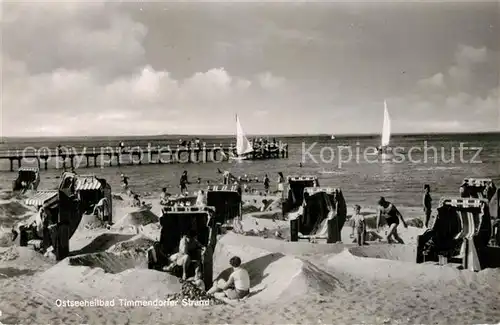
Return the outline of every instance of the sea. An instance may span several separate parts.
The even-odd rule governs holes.
[[[380,141],[380,136],[336,136],[326,135],[274,136],[268,137],[288,144],[289,158],[237,162],[233,161],[190,163],[148,163],[147,156],[142,164],[128,165],[126,156],[120,167],[107,165],[99,167],[87,167],[85,158],[76,170],[80,174],[92,174],[106,179],[117,192],[121,190],[121,174],[127,174],[132,191],[155,196],[164,186],[172,193],[179,193],[179,179],[183,171],[187,171],[190,179],[189,191],[205,188],[208,180],[211,184],[217,184],[223,179],[216,169],[228,170],[236,176],[246,176],[260,179],[260,183],[249,183],[250,189],[263,190],[262,180],[266,174],[275,189],[279,171],[286,175],[304,175],[317,176],[321,186],[336,187],[342,190],[349,205],[375,206],[378,199],[383,196],[400,206],[421,207],[423,185],[430,184],[434,201],[444,196],[457,196],[462,179],[469,177],[490,178],[500,185],[500,133],[483,133],[479,134],[450,134],[394,135],[391,139],[393,154],[384,158],[372,153]],[[54,149],[58,146],[90,149],[104,147],[116,147],[122,141],[128,146],[167,146],[176,147],[180,139],[191,140],[197,137],[209,147],[215,144],[228,145],[235,142],[234,136],[155,136],[151,137],[85,137],[63,138],[4,138],[0,148],[0,155],[10,150],[31,153],[44,147]],[[55,169],[58,162],[53,159],[49,164],[49,170],[41,170],[41,181],[39,189],[54,189],[58,185],[62,169]],[[0,160],[0,187],[4,190],[10,189],[17,172],[9,172],[9,160]],[[36,166],[36,161],[24,159],[21,166]]]

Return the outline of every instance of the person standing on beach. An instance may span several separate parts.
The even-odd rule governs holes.
[[[404,244],[404,241],[399,236],[397,232],[397,228],[400,221],[406,229],[407,225],[403,218],[401,214],[395,206],[383,197],[382,196],[378,202],[377,225],[377,233],[380,223],[380,219],[383,214],[385,216],[386,222],[389,228],[386,238],[388,243],[393,243],[392,236],[398,243]]]
[[[284,186],[285,180],[284,176],[282,172],[278,172],[279,177],[278,178],[278,189],[277,187],[278,193],[282,194],[284,191]]]
[[[366,224],[364,216],[360,213],[361,208],[359,205],[355,205],[354,208],[354,214],[352,218],[352,237],[357,236],[355,237],[357,240],[358,246],[362,246],[365,244],[366,236]]]
[[[196,201],[196,206],[206,206],[206,198],[205,194],[203,190],[199,190]]]
[[[428,227],[428,224],[431,216],[432,206],[432,199],[430,193],[430,186],[427,184],[425,184],[424,187],[423,203],[423,207],[425,215],[425,227]]]
[[[189,183],[188,180],[188,174],[186,170],[185,169],[182,175],[181,174],[180,182],[180,186],[181,194],[183,194],[187,192],[187,184]]]
[[[264,178],[264,182],[263,180],[265,192],[267,194],[269,194],[270,181],[267,174],[266,174]]]
[[[167,192],[167,188],[163,187],[162,190],[160,197],[160,204],[163,205],[167,205],[169,197],[168,193]]]
[[[109,203],[106,197],[104,197],[100,199],[100,200],[95,206],[93,212],[93,214],[99,218],[102,222],[108,221],[110,213],[109,208]]]
[[[121,178],[122,186],[124,189],[128,189],[129,184],[128,181],[129,178],[126,175],[122,174],[121,173]]]

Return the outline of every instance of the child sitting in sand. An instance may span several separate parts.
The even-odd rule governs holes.
[[[247,270],[241,267],[241,260],[239,257],[235,256],[230,259],[229,263],[233,269],[233,273],[229,277],[228,281],[221,279],[215,281],[213,286],[207,293],[216,297],[225,297],[236,300],[241,299],[245,297],[249,294],[250,284],[250,278]]]
[[[360,213],[362,208],[358,205],[354,205],[354,214],[352,217],[352,237],[356,236],[356,240],[358,244],[358,246],[362,246],[365,244],[366,224],[364,216]]]
[[[207,290],[206,289],[204,282],[202,278],[202,274],[201,269],[198,265],[195,270],[195,276],[188,279],[188,281],[192,283],[198,288],[203,291]]]

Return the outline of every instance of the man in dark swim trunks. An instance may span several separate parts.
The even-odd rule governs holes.
[[[389,227],[386,239],[388,243],[393,243],[392,236],[398,243],[404,244],[404,241],[399,236],[397,232],[397,228],[400,221],[406,229],[407,225],[404,220],[401,214],[395,206],[391,202],[386,201],[382,196],[378,202],[377,227],[377,231],[380,224],[380,219],[383,214]]]

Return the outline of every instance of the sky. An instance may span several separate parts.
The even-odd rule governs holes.
[[[232,134],[236,133],[235,114],[239,115],[244,131],[249,134],[356,134],[381,132],[383,117],[383,101],[387,101],[393,133],[460,132],[500,131],[499,73],[500,69],[500,2],[328,2],[315,3],[223,2],[198,3],[142,2],[137,3],[93,0],[85,2],[56,2],[41,1],[4,3],[2,9],[2,71],[1,132],[3,136],[63,136],[189,134]]]

